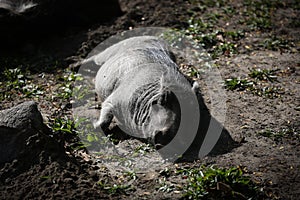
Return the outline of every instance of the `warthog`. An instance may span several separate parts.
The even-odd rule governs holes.
[[[173,54],[169,51],[168,46],[165,42],[154,36],[141,36],[129,38],[113,45],[102,52],[84,61],[85,62],[95,62],[99,67],[95,80],[95,90],[102,104],[99,120],[94,123],[94,127],[101,127],[105,134],[114,116],[118,125],[123,131],[132,136],[149,139],[159,148],[169,143],[176,134],[181,120],[181,113],[180,102],[178,98],[178,93],[193,93],[198,84],[192,85],[180,71],[174,60]]]

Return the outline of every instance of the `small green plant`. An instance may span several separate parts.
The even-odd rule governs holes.
[[[138,176],[137,176],[136,172],[132,171],[126,171],[125,173],[124,171],[124,176],[128,178],[126,179],[133,180],[137,180]]]
[[[27,97],[31,97],[40,95],[44,94],[44,91],[38,86],[34,84],[29,72],[30,71],[23,70],[20,68],[16,68],[12,69],[5,69],[2,74],[3,80],[5,81],[5,85],[3,82],[0,82],[0,89],[1,93],[0,100],[8,99],[13,98],[17,95],[22,98]]]
[[[146,155],[144,154],[148,153],[153,152],[155,148],[154,147],[153,145],[149,144],[141,144],[137,146],[134,150],[134,154]]]
[[[5,69],[3,73],[4,78],[6,81],[7,85],[9,88],[22,89],[23,86],[25,86],[26,79],[26,72],[23,71],[19,68],[16,68],[12,69]]]
[[[299,134],[295,128],[284,128],[282,129],[277,131],[270,129],[263,130],[259,132],[258,131],[258,136],[259,135],[270,138],[276,141],[278,141],[285,137],[293,137],[293,136],[299,139],[300,139]]]
[[[289,49],[292,45],[293,44],[289,41],[282,38],[273,37],[271,38],[266,39],[261,43],[261,47],[262,46],[267,49],[270,50],[277,51],[283,49]]]
[[[212,27],[213,29],[213,25],[204,21],[205,20],[201,18],[197,18],[193,17],[188,20],[189,28],[185,31],[190,35],[198,35],[203,33],[209,30],[211,30]]]
[[[233,54],[237,53],[236,46],[237,48],[236,44],[229,42],[225,43],[221,43],[213,48],[212,57],[214,59],[220,56],[221,55],[225,55],[229,56]]]
[[[224,83],[225,87],[229,90],[234,90],[245,91],[243,90],[251,91],[253,94],[270,98],[275,98],[280,97],[283,93],[284,95],[284,89],[271,83],[276,82],[274,81],[278,82],[277,79],[276,72],[278,71],[277,69],[273,70],[263,69],[251,69],[249,75],[248,73],[249,78],[242,79],[238,78],[232,78],[226,79]]]
[[[163,178],[158,180],[158,191],[169,193],[175,190],[176,188],[176,187],[172,182],[171,184],[168,180],[167,182],[165,177]]]
[[[63,137],[67,139],[77,138],[76,141],[72,141],[71,143],[74,143],[70,147],[74,150],[85,149],[83,148],[89,147],[93,145],[98,145],[100,139],[100,135],[94,131],[93,127],[92,126],[88,121],[86,118],[82,118],[70,119],[66,116],[65,117],[59,118],[55,118],[53,122],[49,125],[52,129],[55,134],[61,134],[65,136]]]
[[[199,72],[195,67],[190,67],[189,70],[189,74],[188,72],[189,77],[195,78],[199,78],[200,73]]]
[[[270,21],[271,11],[276,5],[271,4],[267,1],[252,1],[248,0],[243,2],[246,7],[244,15],[247,16],[246,19],[246,23],[252,30],[261,29],[270,29],[272,26],[271,19]]]
[[[253,86],[254,83],[250,81],[246,80],[248,79],[233,78],[229,78],[231,79],[226,79],[225,82],[225,87],[230,90],[243,90],[250,89],[250,91],[253,87]]]
[[[81,75],[69,70],[67,70],[63,76],[63,77],[60,78],[62,82],[62,84],[60,84],[59,90],[57,94],[58,97],[64,99],[69,99],[72,97],[73,93],[73,89],[79,97],[83,97],[87,89],[81,86],[77,86],[76,90],[75,88],[74,90],[74,85],[75,81],[80,81],[83,79]]]
[[[228,31],[224,32],[224,36],[226,37],[230,37],[231,39],[236,40],[243,38],[245,35],[243,31],[242,30],[239,30],[235,31]]]
[[[249,20],[248,18],[247,24],[250,28],[254,30],[257,29],[270,29],[272,25],[270,19],[265,17],[261,17],[253,16],[252,18],[251,16]]]
[[[187,184],[184,189],[184,197],[190,199],[249,199],[254,198],[257,194],[257,186],[251,181],[249,177],[243,175],[243,170],[239,167],[235,167],[227,169],[217,168],[212,166],[210,167],[205,167],[203,166],[197,169],[185,169],[180,171],[181,174],[187,176],[188,178]]]
[[[278,71],[277,69],[273,70],[263,69],[252,69],[251,71],[250,69],[249,77],[257,79],[262,81],[263,80],[273,82],[277,80],[276,72]]]
[[[121,194],[125,194],[128,192],[126,191],[134,190],[134,188],[133,188],[129,185],[113,184],[113,185],[105,183],[105,182],[101,180],[101,181],[98,182],[98,186],[103,190],[107,192],[107,193],[111,195]]]
[[[75,133],[76,131],[76,126],[77,126],[74,122],[74,121],[65,116],[66,117],[59,118],[55,118],[53,123],[51,127],[54,132],[61,132],[71,134],[71,133]]]

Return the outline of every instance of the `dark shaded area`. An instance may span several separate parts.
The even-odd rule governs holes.
[[[63,1],[54,0],[32,1],[9,0],[0,3],[0,16],[1,36],[0,34],[2,48],[8,48],[24,44],[27,41],[32,41],[45,40],[45,37],[52,37],[55,35],[61,34],[70,29],[76,27],[86,27],[92,24],[104,22],[111,20],[113,18],[118,16],[122,13],[119,4],[117,0],[108,0],[100,1],[94,0],[82,1],[84,0],[74,1],[69,0]]]
[[[185,162],[189,161],[190,162],[199,159],[199,152],[205,138],[209,132],[209,128],[210,128],[214,131],[218,131],[222,130],[222,131],[218,140],[208,155],[214,156],[227,153],[231,151],[234,148],[239,146],[238,142],[234,141],[225,127],[224,127],[212,116],[211,115],[207,107],[204,102],[204,100],[200,92],[197,92],[197,98],[199,103],[200,115],[200,119],[198,129],[198,131],[192,143],[185,153],[184,154],[177,162]],[[208,127],[211,125],[210,124],[214,126],[216,127]],[[219,133],[214,133],[217,134]]]

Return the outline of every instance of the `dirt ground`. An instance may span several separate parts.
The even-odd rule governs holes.
[[[69,100],[56,98],[54,94],[58,92],[62,82],[61,78],[67,69],[73,69],[72,65],[86,56],[96,46],[109,37],[126,30],[143,27],[166,27],[181,30],[189,30],[189,18],[202,19],[208,24],[204,31],[206,34],[217,31],[230,32],[241,31],[241,36],[228,37],[221,33],[216,34],[218,44],[206,45],[207,51],[212,53],[217,52],[215,46],[232,42],[236,51],[224,50],[213,59],[213,64],[219,71],[224,81],[231,78],[238,78],[250,81],[255,80],[255,88],[240,87],[234,90],[226,90],[226,116],[224,126],[232,138],[240,145],[228,152],[188,162],[170,163],[161,159],[158,153],[140,141],[133,139],[125,140],[116,145],[111,144],[101,155],[88,154],[83,150],[75,150],[70,147],[77,141],[74,135],[54,134],[54,140],[65,146],[60,151],[49,148],[37,139],[29,144],[19,159],[0,167],[0,199],[128,199],[182,199],[182,189],[187,181],[186,177],[176,174],[177,169],[195,168],[204,165],[215,165],[219,167],[230,167],[239,166],[257,184],[264,195],[255,198],[260,199],[298,199],[300,194],[300,117],[300,29],[299,22],[300,10],[298,1],[257,1],[270,7],[268,11],[270,17],[268,22],[255,21],[247,11],[255,13],[256,18],[261,17],[260,10],[255,9],[256,4],[251,1],[199,1],[119,0],[124,13],[119,17],[105,23],[95,24],[89,27],[72,29],[66,33],[43,41],[28,43],[17,51],[7,51],[1,55],[1,67],[14,68],[21,65],[26,66],[35,80],[46,91],[44,95],[32,98],[16,96],[2,100],[0,109],[11,107],[29,99],[37,101],[41,112],[49,125],[55,118],[71,116],[71,108]],[[195,78],[199,83],[202,96],[209,110],[213,107],[208,88],[205,82],[205,72],[200,74]],[[253,69],[261,69],[274,70],[276,81],[252,79],[249,74]],[[127,159],[120,159],[117,155],[126,155]],[[164,185],[168,189],[162,189]]]

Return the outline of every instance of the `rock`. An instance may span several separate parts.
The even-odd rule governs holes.
[[[9,109],[4,110],[0,111],[0,164],[6,163],[11,161],[19,157],[22,153],[26,152],[32,155],[34,154],[33,149],[28,148],[29,143],[34,140],[36,146],[40,141],[42,148],[38,151],[41,151],[49,147],[48,143],[51,142],[51,138],[47,135],[51,132],[43,122],[42,116],[37,107],[37,103],[32,101],[28,101]]]

